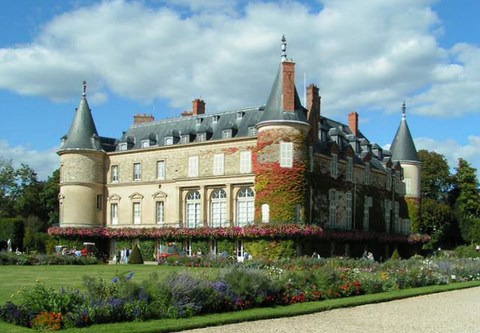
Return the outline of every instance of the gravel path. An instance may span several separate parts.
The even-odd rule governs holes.
[[[246,332],[251,333],[255,332],[296,333],[311,332],[334,333],[366,332],[373,333],[404,333],[408,332],[429,333],[480,333],[480,287],[478,287],[405,299],[383,303],[367,305],[350,308],[340,309],[295,317],[256,321],[229,325],[184,331],[192,333],[237,333]]]

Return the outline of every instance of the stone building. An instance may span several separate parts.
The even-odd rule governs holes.
[[[358,126],[359,115],[355,112],[349,113],[347,125],[321,115],[319,89],[313,84],[308,87],[306,105],[301,104],[295,85],[295,63],[286,57],[286,43],[283,39],[281,61],[266,105],[213,113],[206,113],[206,102],[195,98],[191,110],[174,119],[155,120],[153,115],[135,114],[133,123],[119,139],[99,137],[87,100],[85,81],[79,106],[68,134],[63,137],[59,153],[61,161],[60,206],[60,228],[160,228],[171,227],[188,229],[207,227],[219,228],[244,227],[253,224],[266,225],[287,224],[317,225],[326,230],[338,230],[352,233],[409,234],[409,213],[405,198],[409,198],[418,206],[420,202],[420,162],[406,121],[404,104],[403,117],[389,152],[365,137]]]

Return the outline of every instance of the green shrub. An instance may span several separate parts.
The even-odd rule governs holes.
[[[145,259],[143,260],[150,261],[155,260],[155,255],[154,257],[155,249],[155,243],[154,241],[144,240],[145,241],[141,241],[139,245],[142,256]]]
[[[392,254],[391,259],[394,260],[400,260],[401,258],[400,254],[399,253],[397,248],[395,248],[394,252]]]
[[[283,258],[291,258],[295,257],[296,253],[296,249],[295,244],[293,240],[256,240],[245,242],[245,247],[246,251],[252,255],[254,259],[266,261],[272,261],[277,260]]]
[[[138,246],[139,245],[134,245],[128,260],[129,265],[130,264],[143,264],[144,262],[141,251],[140,250]]]

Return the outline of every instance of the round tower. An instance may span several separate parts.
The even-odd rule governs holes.
[[[305,192],[307,165],[307,155],[306,140],[310,126],[307,120],[307,111],[301,104],[295,86],[295,63],[286,57],[286,39],[282,37],[282,61],[261,119],[257,126],[258,133],[257,140],[257,145],[254,156],[253,167],[255,175],[256,207],[255,221],[260,222],[282,223],[305,222],[305,207],[306,203]]]
[[[82,97],[68,134],[62,138],[62,144],[58,153],[61,161],[60,172],[60,192],[59,196],[60,206],[60,227],[95,227],[103,225],[104,217],[104,200],[105,178],[104,170],[106,154],[102,149],[101,144],[86,97],[86,82],[83,83]]]

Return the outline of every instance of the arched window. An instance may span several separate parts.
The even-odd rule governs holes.
[[[245,226],[249,224],[253,224],[254,218],[254,193],[252,189],[247,187],[244,187],[239,190],[237,198],[237,222],[238,226]]]
[[[198,191],[191,191],[187,194],[186,209],[186,228],[195,228],[199,227],[200,221],[200,214],[201,196]]]
[[[212,227],[222,227],[226,225],[227,215],[226,204],[227,206],[226,193],[223,189],[218,189],[213,191],[211,195],[211,223]]]

